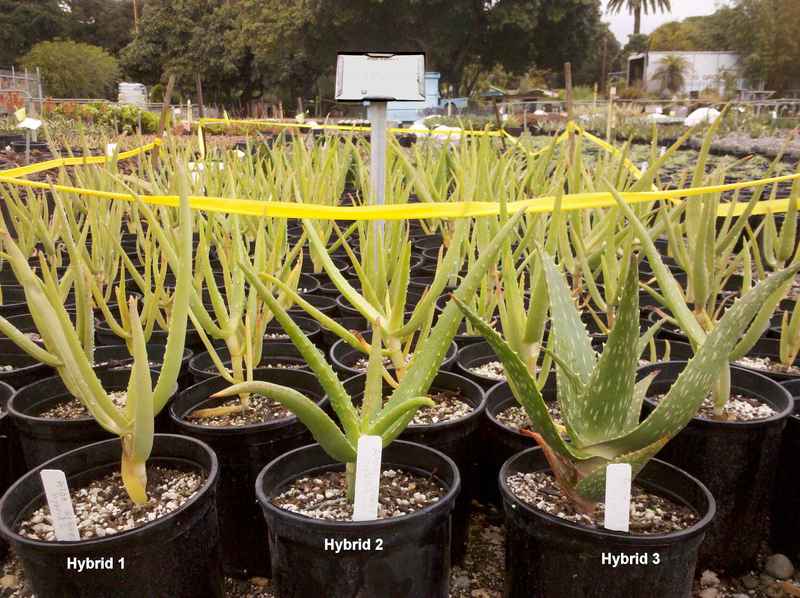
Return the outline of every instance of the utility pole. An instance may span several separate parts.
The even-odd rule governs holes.
[[[139,24],[138,11],[137,0],[132,0],[133,9],[134,25],[134,31],[138,36],[139,28]]]
[[[600,91],[603,92],[605,91],[608,76],[607,75],[608,44],[608,36],[605,34],[604,38],[602,58],[601,80],[600,83]]]
[[[199,108],[199,112],[200,118],[205,118],[204,102],[202,84],[201,76],[198,72],[196,75],[196,84],[197,100]]]

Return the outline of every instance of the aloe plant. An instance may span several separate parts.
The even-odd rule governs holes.
[[[570,293],[568,284],[548,253],[542,253],[542,259],[547,283],[552,325],[550,345],[557,372],[558,404],[564,423],[563,429],[555,424],[528,368],[503,338],[483,322],[456,296],[456,301],[465,314],[481,331],[503,364],[511,390],[532,421],[534,431],[529,433],[543,449],[561,489],[580,510],[592,515],[597,502],[603,500],[606,466],[613,463],[630,463],[635,474],[673,437],[690,421],[708,395],[719,369],[727,367],[728,357],[739,337],[759,310],[761,303],[800,269],[799,264],[773,275],[734,303],[705,341],[652,413],[640,423],[642,404],[655,373],[637,382],[636,375],[642,343],[639,339],[638,271],[630,267],[619,301],[618,319],[601,354],[595,352]]]
[[[228,397],[244,393],[256,393],[279,402],[296,415],[306,426],[320,445],[333,459],[346,464],[349,494],[352,498],[358,438],[363,435],[377,435],[382,437],[385,447],[403,432],[419,408],[434,404],[425,395],[434,379],[448,347],[456,333],[462,317],[461,313],[454,303],[448,304],[427,339],[418,348],[408,368],[407,374],[384,402],[382,382],[382,323],[380,314],[374,318],[365,396],[362,404],[357,407],[323,354],[304,336],[301,330],[263,284],[257,272],[244,261],[242,267],[250,283],[256,288],[292,341],[303,356],[325,390],[341,427],[312,400],[293,389],[261,381],[252,381],[234,385],[215,394],[215,398]],[[482,253],[477,263],[468,273],[453,296],[466,300],[474,293],[486,271],[494,262],[505,237],[512,234],[521,217],[521,213],[510,218]]]
[[[162,367],[154,388],[152,381],[142,322],[136,299],[129,298],[127,315],[130,326],[130,344],[133,360],[125,407],[117,407],[104,389],[93,368],[91,342],[86,340],[93,332],[90,288],[93,283],[85,257],[67,229],[64,235],[70,257],[70,269],[74,269],[74,278],[79,308],[74,326],[65,308],[55,278],[44,257],[40,255],[41,275],[37,276],[23,253],[6,230],[2,230],[3,256],[10,264],[19,282],[23,286],[31,314],[44,344],[42,348],[4,319],[0,317],[0,331],[32,357],[55,368],[70,393],[78,398],[99,424],[109,432],[120,437],[122,444],[121,473],[124,485],[131,499],[139,505],[147,501],[147,480],[146,463],[152,449],[155,417],[175,391],[180,370],[185,341],[192,271],[192,218],[184,185],[181,193],[179,234],[172,251],[179,256],[176,266],[177,289],[172,298],[169,335]]]

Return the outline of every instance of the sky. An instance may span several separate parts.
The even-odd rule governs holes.
[[[718,6],[726,4],[726,0],[671,0],[672,8],[671,13],[661,13],[642,15],[642,33],[649,33],[662,24],[669,21],[678,20],[691,16],[707,15],[713,13]],[[628,37],[633,31],[634,18],[623,10],[618,14],[609,14],[604,12],[603,20],[610,22],[612,31],[623,46],[626,42]],[[607,0],[603,0],[603,5],[607,5]]]

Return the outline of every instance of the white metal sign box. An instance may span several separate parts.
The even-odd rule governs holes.
[[[336,101],[425,101],[425,53],[403,53],[371,52],[369,53],[339,53],[337,57]]]

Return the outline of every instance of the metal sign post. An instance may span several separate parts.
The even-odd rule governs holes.
[[[421,53],[368,52],[364,53],[339,53],[337,57],[336,88],[336,100],[343,102],[362,102],[367,108],[367,116],[371,126],[370,194],[369,202],[373,205],[383,205],[385,200],[386,165],[387,157],[387,102],[392,101],[409,101],[420,102],[425,100],[425,55]],[[382,245],[384,221],[376,221],[374,230],[376,238],[375,248],[377,261]]]
[[[385,205],[386,162],[387,158],[387,101],[367,101],[367,117],[371,124],[370,196],[371,203],[375,205]],[[383,237],[384,225],[383,221],[377,220],[375,224],[375,233],[376,239],[375,248],[376,254],[374,258],[378,259]]]

